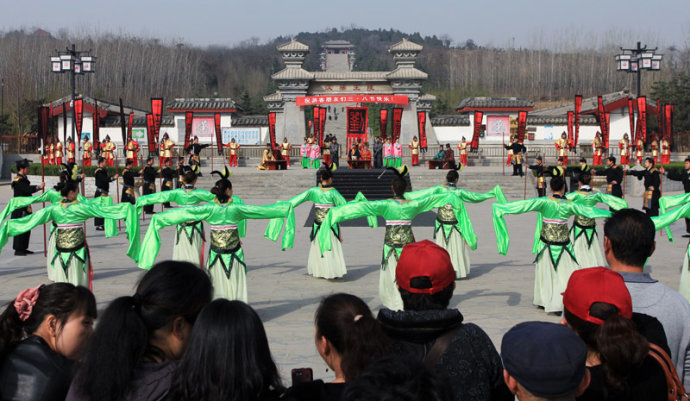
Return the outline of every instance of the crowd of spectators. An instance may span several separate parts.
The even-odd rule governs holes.
[[[563,295],[564,310],[560,324],[549,322],[522,322],[509,329],[503,337],[499,352],[482,328],[464,320],[460,310],[449,307],[455,288],[455,273],[446,250],[427,240],[410,244],[403,249],[397,265],[396,280],[405,309],[399,312],[383,308],[374,315],[365,302],[353,295],[342,293],[326,296],[315,311],[314,330],[315,349],[335,376],[331,381],[313,380],[310,369],[293,370],[291,386],[279,375],[261,319],[251,307],[243,302],[212,298],[212,285],[206,273],[189,263],[168,261],[157,264],[142,277],[133,295],[117,298],[104,309],[93,330],[97,312],[95,298],[88,289],[61,282],[22,291],[0,316],[0,400],[30,400],[112,401],[133,400],[231,400],[235,401],[314,400],[356,401],[391,400],[457,401],[464,400],[654,400],[681,399],[682,384],[689,385],[690,306],[686,300],[642,270],[647,259],[654,251],[654,225],[644,213],[628,208],[615,213],[605,224],[604,250],[609,266],[575,270]],[[681,381],[669,382],[675,372]]]

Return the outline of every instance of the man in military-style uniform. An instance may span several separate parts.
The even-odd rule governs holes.
[[[68,137],[67,142],[67,159],[68,163],[75,163],[76,159],[76,146],[71,137]]]
[[[91,162],[93,149],[93,145],[92,144],[89,140],[89,136],[85,134],[85,137],[82,148],[83,150],[83,166],[91,166]]]
[[[411,162],[412,166],[416,166],[419,165],[419,153],[420,145],[417,136],[414,136],[412,140],[408,145],[411,155]]]
[[[137,161],[138,155],[140,148],[139,143],[132,138],[130,137],[127,143],[126,148],[126,159],[132,161],[132,166],[137,166]]]
[[[134,205],[136,201],[135,188],[135,178],[141,175],[141,173],[133,170],[132,168],[134,164],[133,160],[128,158],[125,163],[125,168],[122,173],[123,179],[123,186],[121,196],[121,202],[128,202]]]
[[[39,185],[31,185],[27,177],[30,161],[25,159],[16,162],[17,168],[17,175],[14,179],[11,185],[15,197],[19,197],[30,196],[39,190],[44,188],[43,182]],[[30,237],[30,231],[20,235],[14,236],[13,243],[13,248],[16,256],[23,256],[34,253],[28,249]],[[20,218],[32,214],[31,206],[14,210],[11,214],[12,219]]]
[[[99,157],[98,162],[98,167],[94,174],[96,189],[94,197],[107,196],[109,195],[109,187],[110,183],[118,178],[117,174],[112,177],[109,176],[106,167],[107,159],[103,157]],[[94,222],[97,231],[104,231],[104,219],[96,217],[94,220]]]
[[[286,160],[287,167],[288,166],[290,166],[290,151],[292,148],[292,146],[290,142],[289,143],[286,137],[284,137],[284,141],[280,145],[280,149],[282,157]],[[330,156],[330,152],[329,150],[329,154]]]
[[[161,191],[168,191],[173,189],[173,181],[177,175],[176,170],[171,167],[172,163],[171,159],[167,159],[165,162],[165,168],[162,169],[162,178],[163,178],[162,182]],[[165,208],[172,208],[170,202],[165,202],[164,205]]]
[[[536,180],[536,187],[539,197],[542,197],[546,196],[546,187],[544,175],[544,168],[543,159],[541,155],[536,156],[536,164],[528,167],[533,170]]]
[[[648,217],[659,216],[659,199],[661,196],[660,185],[661,187],[661,176],[659,171],[655,167],[655,160],[651,157],[646,157],[644,163],[645,170],[638,171],[626,170],[626,174],[636,176],[640,180],[644,180],[643,184],[645,189],[643,196],[643,207]]]
[[[54,151],[54,164],[59,166],[62,164],[63,152],[63,144],[57,139],[53,149]]]
[[[156,192],[155,181],[161,171],[156,169],[153,166],[153,157],[147,157],[146,164],[142,171],[143,179],[143,184],[142,189],[143,195],[148,195]],[[143,209],[146,214],[154,214],[153,204],[150,205],[146,205]]]

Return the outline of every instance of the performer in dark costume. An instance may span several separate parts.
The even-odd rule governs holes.
[[[536,187],[539,198],[540,197],[546,196],[546,187],[544,175],[544,168],[543,159],[541,155],[536,156],[536,164],[528,167],[532,170],[536,178],[537,184],[536,182]]]
[[[645,170],[636,171],[632,170],[626,170],[626,174],[636,176],[640,180],[644,179],[644,183],[645,191],[643,195],[643,208],[648,216],[659,216],[659,199],[661,195],[660,187],[661,183],[661,177],[659,171],[654,166],[654,159],[651,157],[647,157],[644,162]]]
[[[16,162],[17,168],[17,175],[14,179],[11,185],[14,193],[14,197],[30,196],[39,190],[44,188],[44,183],[38,185],[31,185],[27,177],[30,161],[25,159]],[[30,237],[30,230],[25,233],[14,237],[13,242],[13,247],[16,256],[23,256],[34,253],[28,249]],[[16,219],[32,214],[31,206],[16,209],[11,214],[11,219]]]
[[[190,155],[188,164],[191,166],[194,165],[200,165],[200,156],[201,150],[205,148],[210,146],[210,144],[200,144],[197,135],[193,139],[193,143],[188,146],[185,150]]]
[[[143,195],[147,195],[152,194],[156,192],[155,181],[160,174],[160,170],[156,170],[153,166],[153,157],[148,157],[146,161],[146,166],[142,169],[143,182],[142,189]],[[154,214],[153,204],[149,205],[145,205],[143,209],[145,214]]]
[[[98,167],[94,174],[96,189],[94,196],[94,198],[102,196],[109,196],[109,188],[110,182],[115,181],[118,177],[117,173],[114,177],[109,177],[106,167],[106,159],[102,157],[99,157],[98,162]],[[103,231],[104,229],[104,219],[99,217],[94,218],[94,222],[96,230]]]
[[[623,197],[622,189],[621,184],[623,180],[624,172],[622,168],[616,164],[616,158],[613,156],[609,156],[606,161],[607,167],[603,172],[603,174],[606,178],[607,183],[606,194],[612,195],[621,198]],[[592,170],[593,175],[595,170]]]
[[[161,187],[161,191],[168,191],[173,189],[173,181],[177,174],[176,170],[171,167],[171,160],[165,160],[165,168],[162,169],[162,178],[163,178]],[[165,202],[164,205],[165,208],[171,208],[170,202]]]
[[[527,150],[527,148],[516,140],[509,145],[503,145],[508,150],[512,150],[513,154],[511,161],[513,168],[513,176],[524,176],[522,159]]]
[[[135,188],[135,177],[139,177],[142,173],[137,171],[132,170],[134,163],[132,159],[127,159],[125,164],[125,168],[122,174],[123,178],[123,186],[121,194],[121,202],[128,202],[134,205],[136,201]]]

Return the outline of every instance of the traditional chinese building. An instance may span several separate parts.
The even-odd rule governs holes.
[[[342,144],[354,136],[367,136],[371,131],[369,121],[379,122],[379,116],[370,117],[370,105],[377,104],[390,109],[388,124],[388,137],[399,121],[399,141],[406,143],[423,131],[432,143],[436,142],[427,114],[435,97],[422,94],[421,88],[428,75],[415,67],[415,61],[424,47],[404,39],[389,48],[397,67],[391,71],[353,71],[354,51],[352,44],[345,41],[331,41],[324,43],[321,55],[321,71],[306,71],[302,66],[310,47],[295,40],[277,47],[285,64],[284,69],[271,76],[279,90],[275,93],[264,97],[270,111],[275,117],[276,140],[280,142],[286,136],[291,143],[301,143],[304,137],[323,126],[323,134],[334,134]],[[318,127],[315,123],[313,108],[319,108]],[[393,109],[402,110],[402,115],[398,112],[392,113]],[[398,120],[393,120],[394,113],[398,116]]]

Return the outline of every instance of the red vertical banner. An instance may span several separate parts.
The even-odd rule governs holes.
[[[159,133],[162,121],[162,116],[163,98],[151,98],[151,103],[153,119],[154,127],[154,134],[157,136]]]
[[[579,139],[579,134],[581,115],[581,111],[583,98],[582,95],[576,95],[575,98],[574,122],[575,127],[574,130],[574,146],[576,147],[578,143]]]
[[[385,140],[387,137],[387,132],[388,114],[389,110],[387,109],[381,109],[380,112],[380,117],[379,121],[380,127],[380,134],[381,138]]]
[[[221,114],[219,113],[214,113],[215,133],[217,145],[217,147],[219,155],[222,155],[223,151],[222,135],[221,130]]]
[[[572,143],[574,146],[574,132],[573,134],[574,126],[574,112],[572,111],[568,111],[567,114],[567,129],[568,143]]]
[[[422,149],[427,149],[426,123],[427,120],[425,111],[417,111],[418,121],[418,128],[420,147]]]
[[[319,136],[319,145],[322,149],[324,146],[325,126],[326,120],[326,113],[327,109],[323,107],[319,107],[319,121],[320,125],[319,130],[320,135]]]
[[[121,136],[123,145],[126,146],[127,140],[126,124],[124,111],[123,102],[121,98],[119,98],[120,112],[120,116]]]
[[[185,129],[184,146],[186,150],[190,145],[191,143],[191,138],[193,122],[193,112],[189,111],[185,112]]]
[[[672,139],[672,115],[674,106],[668,104],[663,106],[664,124],[664,135],[670,142]]]
[[[62,112],[63,118],[63,144],[66,143],[67,135],[67,103],[66,101],[62,103],[63,114]],[[57,139],[59,140],[59,135],[55,135],[58,137]]]
[[[656,100],[657,118],[657,122],[658,128],[657,128],[659,135],[659,140],[664,137],[665,133],[663,116],[662,107],[660,100]]]
[[[315,138],[318,138],[319,134],[320,124],[320,116],[319,107],[315,106],[314,105],[313,112],[313,133]]]
[[[602,139],[602,149],[603,153],[607,153],[609,149],[609,140],[610,134],[609,136],[610,122],[610,112],[604,112],[603,118],[602,119],[604,123],[603,122]]]
[[[272,151],[276,149],[276,113],[271,111],[268,115],[269,119],[269,132],[271,147]]]
[[[631,140],[634,145],[637,139],[636,136],[634,117],[634,102],[632,98],[629,98],[628,101],[629,124],[630,126],[630,140]]]
[[[641,96],[637,98],[638,114],[638,122],[639,130],[642,140],[646,143],[647,126],[646,125],[647,116],[646,101],[646,96]]]
[[[130,112],[128,122],[127,139],[130,140],[132,139],[133,129],[133,119],[134,117],[133,112]]]
[[[153,115],[149,113],[146,117],[147,137],[148,141],[149,156],[155,155],[157,152],[157,143],[155,140],[154,132]]]
[[[473,135],[471,143],[471,148],[473,152],[478,152],[479,141],[481,133],[482,122],[483,118],[483,112],[479,111],[475,111],[474,114]]]
[[[518,126],[517,128],[518,142],[523,144],[526,131],[526,127],[527,113],[526,111],[519,111],[518,114]]]
[[[391,135],[394,142],[398,141],[401,133],[401,124],[403,109],[401,108],[393,108],[393,120],[392,131]]]
[[[602,96],[598,96],[597,99],[597,112],[596,117],[600,127],[600,131],[602,135],[602,142],[606,141],[605,140],[604,138],[606,134],[605,123],[605,110]],[[608,140],[608,138],[605,139]]]
[[[81,137],[82,128],[83,124],[83,99],[76,99],[74,102],[74,110],[76,125],[76,129],[77,137],[74,141],[79,141]]]

